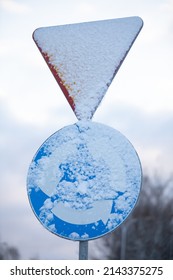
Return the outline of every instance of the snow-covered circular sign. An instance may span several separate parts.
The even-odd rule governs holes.
[[[44,227],[56,235],[73,240],[88,240],[100,237],[117,228],[127,217],[135,206],[140,191],[141,183],[141,167],[139,159],[136,152],[131,144],[121,133],[114,129],[105,125],[89,121],[81,121],[57,131],[44,142],[35,155],[29,168],[27,183],[29,200],[35,214]]]

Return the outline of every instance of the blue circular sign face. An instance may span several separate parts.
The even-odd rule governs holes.
[[[88,240],[100,237],[112,231],[124,221],[135,206],[140,191],[141,183],[141,166],[137,155],[133,147],[127,139],[116,130],[105,125],[89,121],[80,121],[75,124],[66,127],[55,133],[46,140],[39,149],[34,157],[29,169],[27,181],[28,193],[31,206],[35,214],[43,226],[56,235],[73,240]]]

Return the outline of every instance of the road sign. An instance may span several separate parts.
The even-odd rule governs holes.
[[[34,157],[29,169],[27,182],[29,199],[33,210],[35,214],[44,227],[56,235],[73,240],[80,240],[84,241],[100,237],[113,230],[124,221],[135,206],[140,191],[141,181],[141,167],[138,156],[130,142],[120,133],[116,130],[105,125],[89,121],[79,121],[60,130],[48,138],[42,145]]]
[[[100,103],[113,79],[141,29],[143,24],[141,18],[137,17],[128,17],[130,18],[125,18],[75,24],[40,28],[35,31],[33,35],[34,40],[46,61],[50,69],[66,97],[74,112],[79,120],[86,120],[91,119],[95,111]]]

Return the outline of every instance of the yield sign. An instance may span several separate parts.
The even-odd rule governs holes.
[[[130,17],[128,18],[116,19],[59,26],[47,27],[36,29],[33,35],[34,40],[46,61],[50,69],[76,115],[79,120],[87,120],[91,119],[123,61],[136,38],[142,27],[143,23],[140,17]]]

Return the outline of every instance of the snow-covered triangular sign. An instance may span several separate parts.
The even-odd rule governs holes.
[[[133,43],[141,29],[143,24],[141,18],[137,17],[131,17],[127,18],[124,18],[98,21],[49,27],[45,27],[36,29],[33,35],[34,40],[46,61],[49,67],[71,106],[78,119],[83,120],[91,119],[123,61]]]

